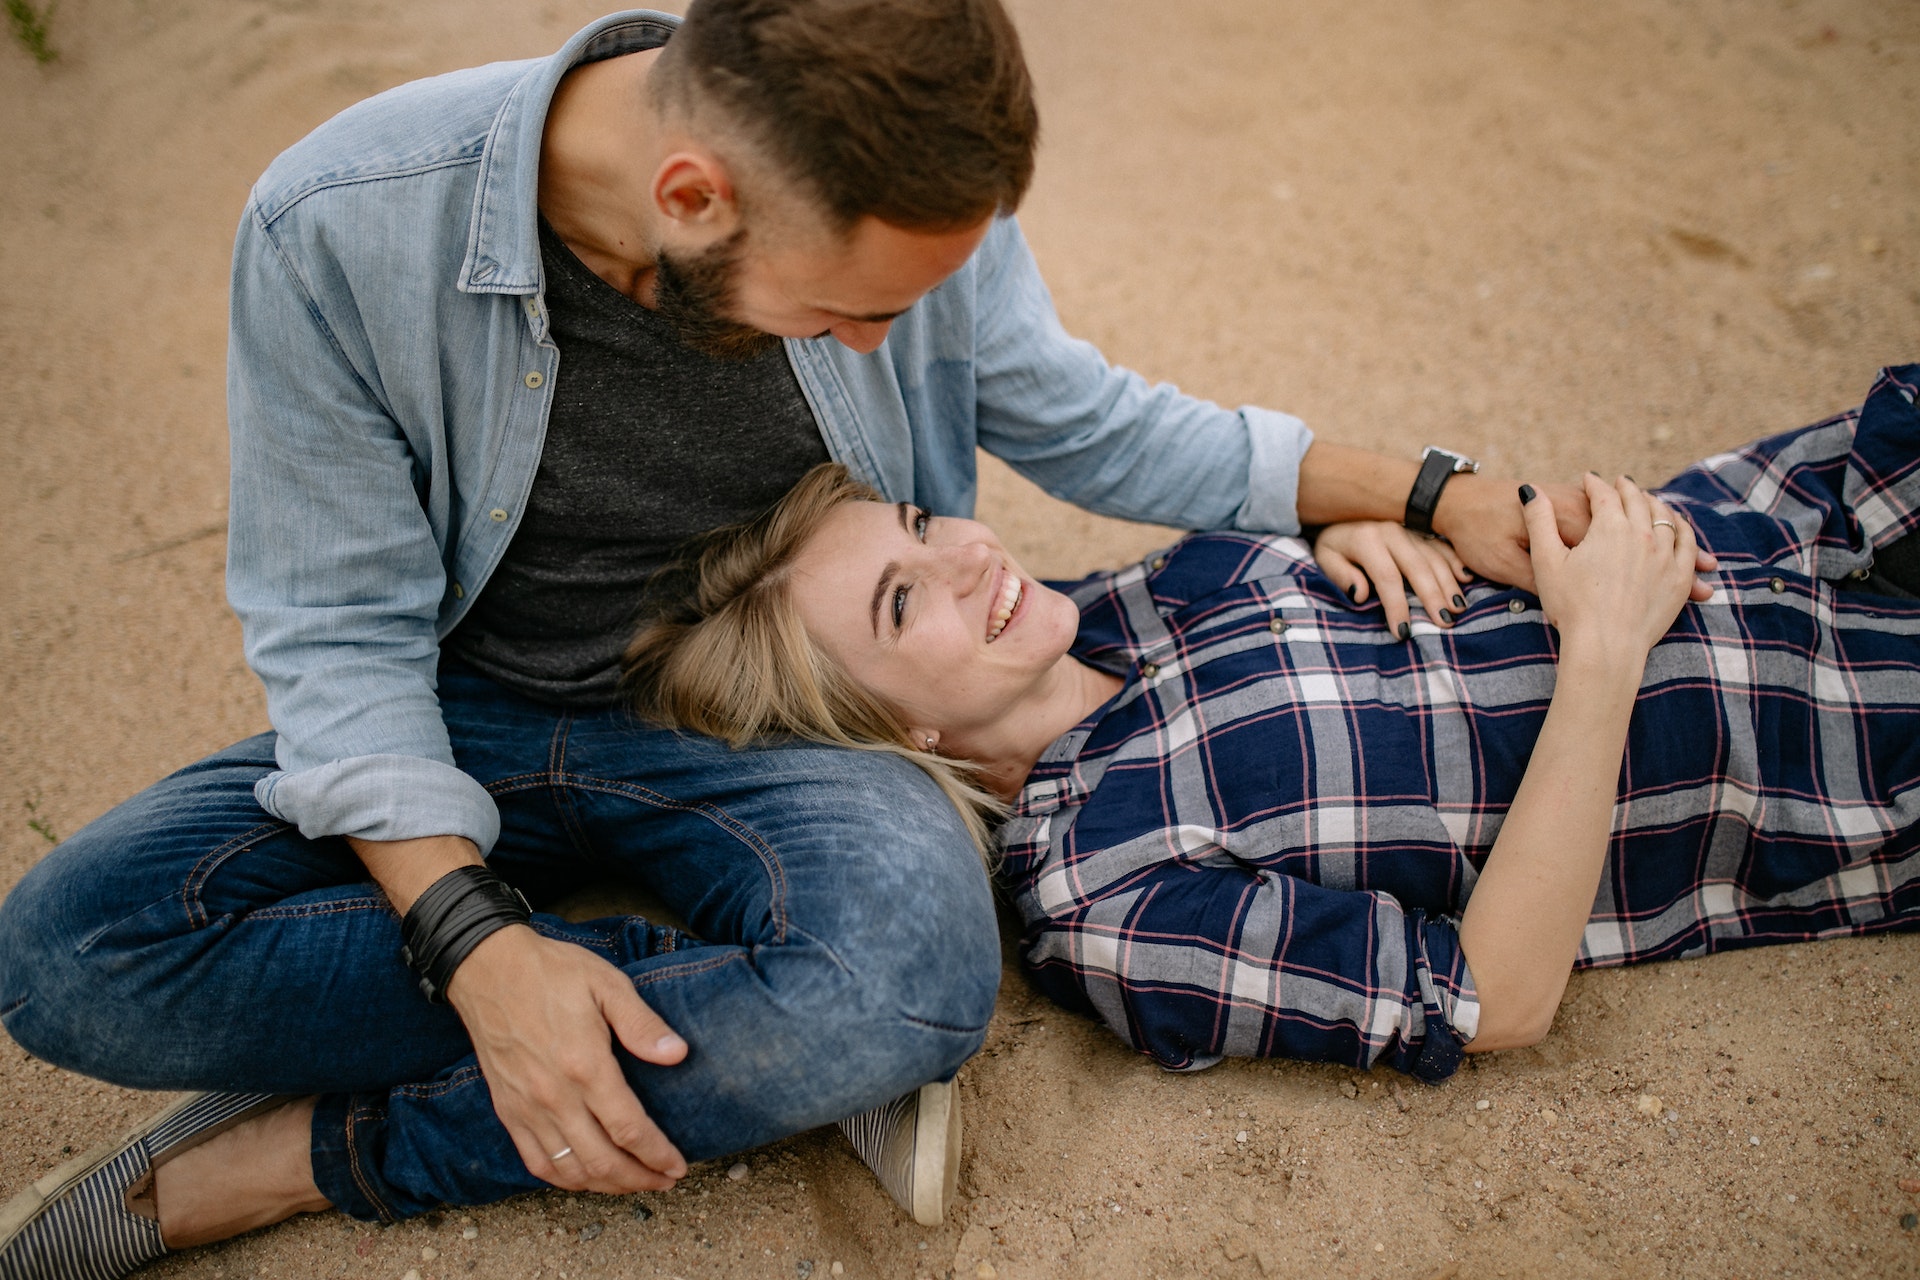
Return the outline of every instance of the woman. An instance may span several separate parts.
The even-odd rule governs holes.
[[[907,755],[929,768],[984,835],[991,820],[1026,924],[1023,953],[1041,985],[1173,1069],[1197,1069],[1227,1054],[1305,1057],[1445,1078],[1467,1053],[1533,1043],[1547,1033],[1571,969],[1914,926],[1920,919],[1920,603],[1873,566],[1913,562],[1920,517],[1920,365],[1885,371],[1861,410],[1698,463],[1655,494],[1587,477],[1594,525],[1578,547],[1561,544],[1547,499],[1522,486],[1539,596],[1468,584],[1449,551],[1390,526],[1335,526],[1319,538],[1317,566],[1297,539],[1197,534],[1141,564],[1057,590],[1028,578],[983,525],[879,503],[835,468],[816,472],[768,516],[707,546],[686,606],[636,639],[628,657],[641,707],[658,718],[740,742],[782,732]],[[1403,574],[1433,617],[1404,641],[1363,612],[1359,563],[1397,604]]]

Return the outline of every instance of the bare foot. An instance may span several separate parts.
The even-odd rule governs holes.
[[[306,1097],[261,1115],[184,1152],[154,1169],[153,1193],[163,1242],[171,1250],[218,1241],[305,1212],[321,1211],[331,1207],[313,1181],[311,1162],[311,1128],[316,1099]]]

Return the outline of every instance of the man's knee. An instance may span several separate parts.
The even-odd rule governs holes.
[[[837,823],[837,874],[796,876],[789,909],[794,925],[818,939],[845,969],[864,1008],[918,1025],[979,1037],[991,1015],[1000,973],[999,939],[991,892],[982,861],[956,811],[925,775],[901,761],[883,756],[878,762],[891,776],[891,785],[867,791],[868,804],[844,813]]]

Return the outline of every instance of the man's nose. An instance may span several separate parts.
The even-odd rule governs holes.
[[[889,333],[893,321],[849,321],[841,321],[831,326],[829,332],[843,345],[858,353],[865,354],[875,351],[885,340]]]

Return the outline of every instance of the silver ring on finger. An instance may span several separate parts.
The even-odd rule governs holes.
[[[556,1162],[573,1155],[574,1149],[570,1146],[566,1146],[559,1151],[552,1154],[549,1158],[551,1162]]]
[[[1652,521],[1652,527],[1661,527],[1663,526],[1675,531],[1677,537],[1677,527],[1673,521],[1664,519],[1660,519]]]

